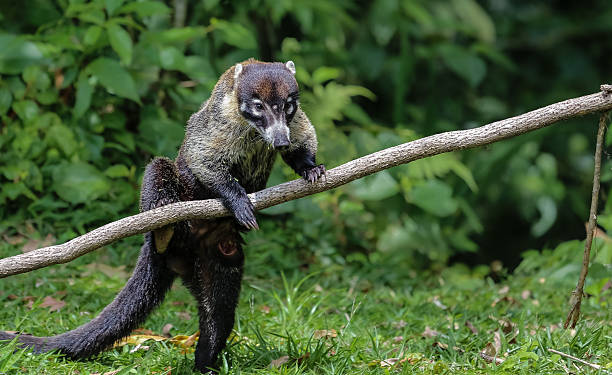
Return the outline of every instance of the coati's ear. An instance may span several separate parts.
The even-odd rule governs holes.
[[[285,65],[288,70],[294,75],[295,75],[296,71],[295,66],[293,61],[289,60],[290,61],[287,61]]]
[[[239,64],[236,64],[234,71],[234,89],[237,87],[238,79],[243,69],[243,68],[242,64],[238,63]]]

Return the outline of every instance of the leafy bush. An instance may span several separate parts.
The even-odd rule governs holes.
[[[155,155],[175,156],[183,135],[183,124],[208,96],[220,73],[236,62],[252,56],[265,60],[295,60],[304,106],[318,130],[321,161],[331,167],[376,150],[441,131],[471,127],[595,89],[607,65],[585,60],[577,46],[590,45],[591,56],[605,56],[610,25],[569,28],[570,23],[588,22],[552,5],[502,2],[399,0],[351,1],[185,1],[61,0],[57,2],[25,0],[22,7],[0,4],[0,114],[2,121],[0,144],[0,233],[24,232],[24,222],[63,240],[137,210],[138,186],[145,164]],[[349,186],[267,210],[266,220],[287,229],[278,235],[294,246],[317,255],[311,262],[373,262],[383,259],[413,267],[446,263],[455,253],[480,251],[488,259],[508,254],[506,261],[516,262],[518,252],[536,239],[557,242],[581,231],[571,230],[586,216],[591,126],[542,131],[474,152],[447,154],[401,166],[354,182]],[[277,163],[270,184],[296,177],[285,164]],[[551,74],[538,75],[551,60],[557,63],[553,86]],[[603,13],[604,0],[583,12]],[[543,24],[553,41],[538,36]],[[563,30],[584,30],[568,36]]]

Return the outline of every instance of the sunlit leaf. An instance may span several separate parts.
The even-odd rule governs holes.
[[[95,60],[87,66],[87,71],[88,71],[99,79],[100,83],[108,90],[112,93],[135,101],[141,103],[135,87],[134,81],[129,73],[115,60],[102,57]]]
[[[439,51],[445,63],[449,69],[467,81],[473,87],[477,86],[485,76],[487,70],[485,62],[473,52],[471,52],[462,47],[451,44],[444,44],[439,47]]]
[[[106,194],[110,189],[111,185],[107,178],[97,169],[92,165],[81,162],[65,163],[58,166],[53,174],[53,183],[52,188],[59,197],[66,201],[76,204],[94,200]]]
[[[112,23],[107,26],[107,31],[109,39],[111,46],[120,57],[123,63],[130,65],[132,58],[132,40],[130,36],[126,30],[122,28],[118,23]]]
[[[417,186],[411,190],[411,197],[410,202],[415,205],[432,214],[442,217],[447,216],[453,213],[457,210],[458,206],[457,202],[452,198],[452,189],[444,182],[437,180],[430,180],[418,186]]]
[[[90,106],[91,102],[92,95],[94,90],[93,86],[89,83],[89,79],[86,74],[81,74],[76,85],[77,89],[76,94],[76,98],[74,108],[74,115],[77,119],[83,116]]]
[[[211,18],[211,24],[215,29],[221,32],[224,42],[241,49],[250,50],[257,48],[257,42],[253,32],[241,24],[219,19]]]

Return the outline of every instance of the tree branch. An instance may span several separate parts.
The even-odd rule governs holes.
[[[592,193],[590,210],[587,228],[587,233],[583,256],[583,262],[577,286],[571,295],[570,302],[570,310],[564,323],[564,329],[569,327],[575,328],[579,318],[581,304],[585,282],[588,271],[590,260],[591,248],[596,227],[598,200],[600,186],[601,164],[601,158],[606,128],[609,118],[610,111],[606,111],[600,115],[596,144]]]
[[[560,102],[511,118],[488,124],[477,128],[441,133],[389,148],[359,158],[327,171],[324,179],[312,184],[300,179],[284,183],[249,195],[254,205],[258,210],[334,188],[376,172],[423,158],[447,152],[482,146],[541,128],[562,120],[599,111],[612,110],[612,85],[601,85],[601,92]],[[147,232],[175,222],[193,219],[208,219],[230,215],[219,200],[180,202],[157,208],[107,224],[61,245],[50,246],[0,260],[0,278],[33,270],[55,264],[66,263],[76,258],[122,238]]]

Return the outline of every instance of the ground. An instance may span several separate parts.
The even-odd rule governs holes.
[[[583,316],[575,330],[562,329],[569,294],[576,280],[580,254],[576,254],[577,265],[552,272],[544,266],[555,262],[555,252],[531,255],[540,262],[525,263],[511,275],[501,271],[495,275],[487,265],[473,268],[456,265],[435,272],[410,270],[400,264],[372,263],[368,265],[301,263],[298,254],[265,252],[258,236],[247,249],[247,266],[234,334],[219,363],[221,374],[409,374],[413,373],[504,374],[532,374],[603,373],[548,351],[552,348],[612,371],[612,317],[610,289],[586,299],[583,305]],[[123,264],[134,262],[139,239],[134,238],[68,263],[0,280],[0,328],[44,335],[61,333],[88,321],[110,301],[129,275]],[[36,355],[23,351],[15,352],[11,344],[0,347],[0,373],[47,374],[192,374],[193,349],[184,338],[197,332],[197,314],[191,295],[177,282],[165,301],[141,327],[140,335],[175,336],[179,343],[151,340],[117,347],[87,361],[71,361],[54,354]],[[16,248],[4,243],[0,255],[15,254]]]

